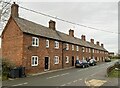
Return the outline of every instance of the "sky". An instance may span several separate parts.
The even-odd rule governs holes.
[[[52,2],[43,2],[37,1],[33,2],[21,2],[24,0],[17,1],[17,2],[20,6],[24,7],[40,12],[64,19],[65,20],[80,24],[81,24],[92,27],[102,30],[114,32],[118,33],[118,4],[117,0],[115,1],[117,2],[94,2],[89,0],[85,2],[55,2],[55,0]],[[81,38],[81,35],[85,34],[87,42],[88,40],[89,42],[91,38],[93,38],[95,42],[98,41],[101,43],[99,44],[103,43],[105,48],[110,52],[114,52],[117,53],[118,51],[118,34],[113,33],[109,33],[101,31],[91,29],[68,23],[60,21],[59,20],[44,16],[25,10],[21,8],[19,8],[19,16],[25,19],[27,19],[29,20],[48,27],[48,23],[50,19],[56,21],[56,30],[60,31],[67,34],[69,33],[69,29],[73,29],[75,34],[75,37]],[[112,1],[114,0],[109,0]]]

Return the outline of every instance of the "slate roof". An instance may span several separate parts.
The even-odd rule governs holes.
[[[49,28],[33,22],[31,21],[29,21],[25,19],[18,17],[14,18],[14,20],[15,20],[17,24],[20,28],[22,31],[22,32],[31,34],[44,37],[53,39],[66,42],[79,45],[88,47],[97,49],[107,51],[107,50],[102,47],[91,43],[87,41],[82,41],[84,40],[74,37],[72,37],[64,33],[60,32],[56,30],[49,29]]]

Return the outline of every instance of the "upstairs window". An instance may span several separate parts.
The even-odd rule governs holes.
[[[74,45],[72,45],[72,50],[74,50]]]
[[[85,47],[82,47],[82,51],[85,52]]]
[[[46,43],[46,48],[49,48],[49,40],[47,38]]]
[[[66,44],[66,50],[69,50],[69,44]]]
[[[31,61],[31,66],[38,66],[38,56],[32,56]]]
[[[76,51],[79,51],[79,46],[76,46]]]
[[[94,50],[93,48],[93,52],[94,54]]]
[[[55,48],[58,49],[59,47],[59,42],[57,41],[55,41]]]
[[[32,46],[37,46],[38,48],[39,44],[39,38],[35,37],[32,37]]]

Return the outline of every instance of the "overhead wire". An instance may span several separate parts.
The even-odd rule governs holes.
[[[22,6],[18,6],[21,8],[28,11],[34,12],[34,13],[42,15],[48,17],[59,20],[60,21],[64,22],[75,25],[87,28],[99,31],[101,31],[109,33],[120,34],[120,33],[110,31],[96,28],[94,27],[88,26],[81,24],[69,21],[58,17],[54,16],[41,12],[40,12],[30,9],[27,8]],[[11,4],[12,3],[2,1],[5,3],[7,3]]]

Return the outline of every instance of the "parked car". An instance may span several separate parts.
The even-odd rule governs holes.
[[[89,65],[87,61],[85,60],[76,60],[75,66],[76,68],[79,67],[86,68],[84,67],[89,67]]]
[[[89,59],[88,62],[90,66],[93,66],[97,64],[97,61],[94,59]]]
[[[105,58],[105,62],[111,62],[111,59],[109,58]]]

